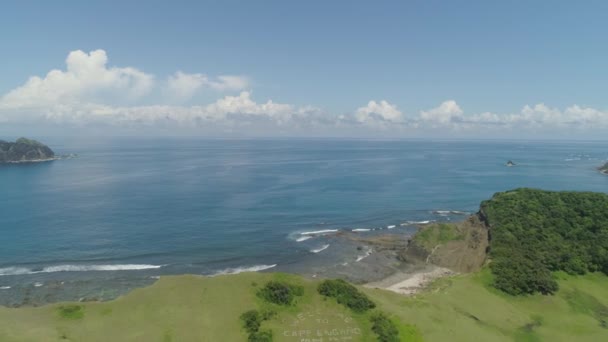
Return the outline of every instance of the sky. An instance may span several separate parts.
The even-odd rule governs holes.
[[[26,1],[3,1],[0,17],[0,135],[185,135],[217,137],[242,137],[467,138],[504,138],[603,139],[608,125],[608,2],[604,1],[184,1]]]

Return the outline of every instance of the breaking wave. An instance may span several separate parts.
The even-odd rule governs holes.
[[[432,213],[438,215],[443,216],[447,216],[451,214],[454,215],[465,215],[469,214],[468,212],[456,210],[434,210],[436,211],[432,211]]]
[[[255,272],[262,271],[264,270],[273,268],[277,266],[277,264],[272,264],[274,265],[256,265],[247,267],[245,266],[233,268],[229,268],[213,273],[212,276],[224,275],[237,274],[247,272]]]
[[[328,229],[324,230],[319,230],[317,231],[303,232],[299,234],[304,236],[307,235],[322,235],[332,233],[334,233],[338,231],[338,229]]]
[[[65,265],[49,266],[39,269],[33,269],[21,267],[16,267],[0,268],[0,276],[13,275],[22,275],[42,273],[67,272],[103,271],[113,271],[134,270],[157,269],[163,267],[160,265],[134,264],[121,264],[117,265]]]
[[[329,248],[329,246],[331,245],[327,244],[319,248],[315,249],[311,249],[310,252],[315,253],[315,254],[320,252],[328,248]]]
[[[423,220],[421,221],[407,221],[401,224],[401,226],[415,225],[418,224],[428,224],[435,221],[431,220]]]
[[[359,262],[364,259],[371,255],[373,251],[372,249],[367,249],[365,253],[364,254],[357,257],[356,262]]]
[[[313,236],[310,236],[306,235],[308,236],[303,236],[296,238],[295,242],[302,242],[307,240],[313,238]]]

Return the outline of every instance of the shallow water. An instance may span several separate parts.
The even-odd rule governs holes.
[[[520,187],[535,187],[554,190],[587,190],[608,192],[608,177],[594,170],[608,157],[608,144],[595,142],[476,142],[293,140],[134,139],[83,140],[50,138],[44,140],[59,154],[78,154],[78,158],[43,163],[0,166],[0,304],[13,305],[27,296],[35,302],[73,297],[110,297],[124,289],[149,283],[158,275],[187,273],[212,274],[264,269],[288,271],[298,271],[357,260],[362,252],[341,245],[332,232],[303,234],[307,232],[357,229],[359,234],[395,233],[412,234],[414,221],[459,220],[477,209],[480,201],[488,198],[495,192]],[[505,167],[509,159],[516,163],[516,167]]]

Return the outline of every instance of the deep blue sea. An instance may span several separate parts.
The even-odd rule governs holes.
[[[8,305],[67,299],[76,287],[84,289],[78,296],[110,296],[138,284],[146,284],[159,275],[188,273],[201,274],[233,273],[244,269],[296,271],[309,264],[340,262],[357,255],[336,254],[329,236],[336,230],[361,230],[361,235],[392,227],[394,233],[410,234],[416,229],[407,221],[458,220],[477,210],[479,203],[496,192],[521,187],[531,187],[554,190],[586,190],[608,192],[608,177],[597,172],[595,168],[608,158],[608,143],[590,142],[397,141],[325,140],[221,140],[149,138],[77,139],[50,138],[42,140],[59,154],[78,154],[76,158],[41,163],[0,166],[0,304]],[[508,159],[516,163],[516,167],[505,167]]]

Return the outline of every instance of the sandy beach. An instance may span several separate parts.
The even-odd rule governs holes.
[[[398,272],[386,278],[376,282],[371,282],[363,285],[366,287],[371,288],[379,288],[405,295],[412,295],[417,293],[424,289],[435,280],[439,278],[456,274],[456,273],[448,269],[431,265],[428,265],[424,268],[416,271],[408,272]]]

